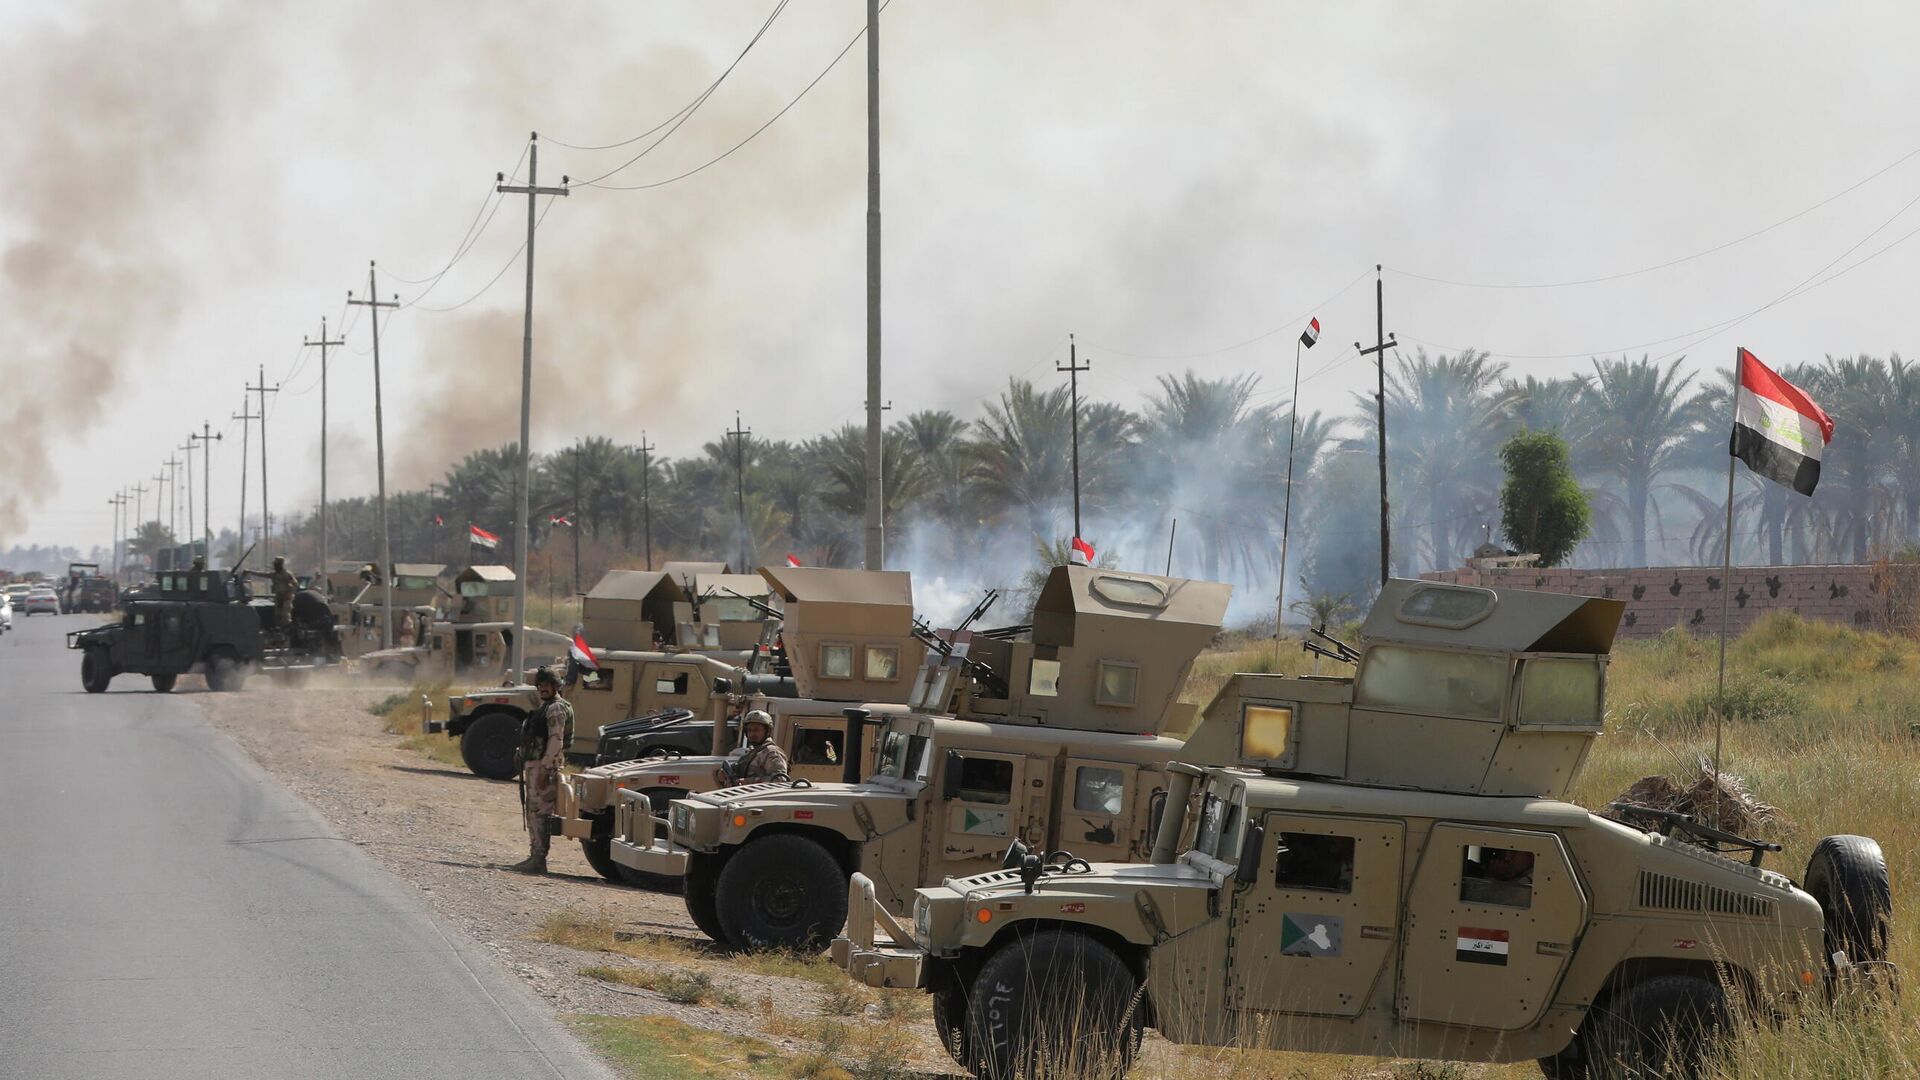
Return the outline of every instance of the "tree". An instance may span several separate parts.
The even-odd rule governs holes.
[[[1562,563],[1589,530],[1592,519],[1589,505],[1573,474],[1567,442],[1550,430],[1515,434],[1499,450],[1506,476],[1500,494],[1503,532],[1517,551],[1538,553],[1542,567]]]
[[[1686,394],[1693,377],[1680,375],[1680,358],[1663,368],[1646,357],[1632,362],[1623,357],[1617,361],[1595,361],[1595,375],[1586,388],[1586,398],[1597,419],[1595,455],[1601,468],[1620,479],[1624,487],[1632,566],[1647,566],[1647,519],[1650,506],[1657,515],[1659,506],[1652,498],[1659,477],[1684,465],[1698,412]]]

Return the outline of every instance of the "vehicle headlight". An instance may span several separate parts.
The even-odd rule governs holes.
[[[691,831],[691,809],[684,805],[673,805],[670,810],[670,824],[675,831],[685,833]]]

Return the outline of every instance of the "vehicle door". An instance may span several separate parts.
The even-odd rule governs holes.
[[[1355,1018],[1361,1014],[1394,958],[1403,867],[1404,825],[1400,820],[1269,812],[1255,821],[1264,831],[1257,880],[1234,889],[1229,933],[1235,943],[1227,963],[1228,1002],[1243,1015],[1242,1031],[1263,1012]],[[1224,846],[1234,835],[1232,825],[1222,828],[1222,860],[1238,861],[1240,853]]]
[[[1139,838],[1132,835],[1132,808],[1139,777],[1137,768],[1129,763],[1070,757],[1066,762],[1053,846],[1092,861],[1131,861]]]
[[[928,880],[937,882],[944,876],[967,876],[997,867],[1011,841],[1022,834],[1044,846],[1045,832],[1036,827],[1025,808],[1029,765],[1024,755],[971,749],[949,749],[937,766],[940,786],[932,823],[937,838]]]
[[[1558,835],[1548,832],[1439,823],[1432,830],[1409,889],[1397,1010],[1402,1019],[1506,1030],[1523,1029],[1534,1022],[1551,999],[1569,961],[1574,942],[1585,922],[1589,901]]]
[[[831,783],[841,781],[845,760],[845,721],[844,717],[815,715],[807,716],[796,715],[787,717],[786,744],[790,777],[803,778],[815,783]]]
[[[167,605],[153,622],[153,646],[149,655],[150,663],[160,672],[173,672],[186,671],[199,657],[200,629],[194,612],[183,606]]]

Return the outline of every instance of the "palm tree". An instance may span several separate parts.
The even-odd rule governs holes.
[[[1809,389],[1848,438],[1834,440],[1823,455],[1821,481],[1813,499],[1831,544],[1858,564],[1867,561],[1869,549],[1890,539],[1891,510],[1897,498],[1891,482],[1900,456],[1895,425],[1902,419],[1895,407],[1895,392],[1888,363],[1875,357],[1860,356],[1832,359],[1814,371]]]
[[[1278,554],[1274,539],[1285,482],[1285,429],[1275,405],[1255,405],[1256,375],[1204,380],[1189,370],[1183,377],[1159,376],[1160,391],[1149,399],[1142,421],[1142,470],[1135,475],[1141,501],[1153,507],[1161,523],[1176,516],[1190,523],[1181,538],[1189,551],[1197,551],[1206,580],[1222,580],[1222,564],[1244,576],[1257,565],[1269,565]]]
[[[1600,469],[1618,479],[1623,487],[1631,551],[1630,565],[1647,566],[1647,520],[1654,490],[1661,476],[1685,464],[1697,414],[1695,404],[1685,395],[1693,376],[1680,374],[1681,358],[1663,368],[1645,357],[1632,362],[1623,357],[1617,361],[1594,360],[1595,373],[1584,395],[1597,420],[1595,431],[1595,460]]]
[[[974,422],[974,437],[962,447],[976,507],[1003,507],[1005,512],[1016,513],[1032,539],[1046,540],[1057,536],[1057,524],[1071,497],[1071,409],[1067,387],[1041,392],[1029,381],[1013,378],[996,401],[987,403],[985,417]]]

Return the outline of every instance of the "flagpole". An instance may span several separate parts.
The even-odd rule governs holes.
[[[1731,553],[1733,537],[1733,497],[1736,460],[1731,443],[1738,413],[1738,398],[1741,387],[1740,374],[1740,358],[1743,348],[1737,347],[1734,374],[1730,389],[1729,447],[1723,545],[1723,572],[1721,580],[1722,608],[1720,630],[1715,718],[1715,740],[1713,762],[1714,801],[1712,822],[1715,828],[1719,824],[1720,783],[1724,719],[1726,708],[1725,687],[1726,653],[1730,614],[1729,597],[1732,591],[1731,572]]]
[[[1296,354],[1293,378],[1286,480],[1283,502],[1283,528],[1276,599],[1276,626],[1274,638],[1275,662],[1278,664],[1285,606],[1286,571],[1290,530],[1290,514],[1295,444],[1299,406],[1298,393],[1302,343],[1300,338],[1296,338]]]

